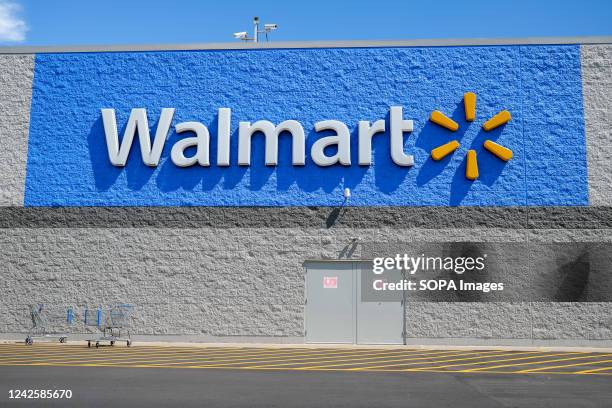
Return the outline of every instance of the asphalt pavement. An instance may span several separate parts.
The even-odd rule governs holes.
[[[612,378],[605,376],[476,374],[454,373],[399,373],[287,371],[259,371],[196,369],[91,367],[23,366],[5,366],[0,368],[1,397],[0,406],[123,407],[305,407],[430,407],[434,408],[517,407],[609,407],[612,400]],[[60,400],[8,400],[8,389],[71,389],[73,398]]]
[[[436,350],[400,348],[370,349],[296,347],[292,348],[218,347],[154,347],[150,346],[89,348],[85,345],[21,344],[0,344],[0,407],[26,406],[99,407],[167,407],[381,407],[488,407],[612,407],[612,354],[581,351]],[[8,398],[17,390],[42,390],[70,390],[71,398],[55,399]]]

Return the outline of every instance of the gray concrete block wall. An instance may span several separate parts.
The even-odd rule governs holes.
[[[545,340],[556,339],[612,340],[612,303],[607,302],[408,302],[406,321],[408,338],[438,338],[455,339],[460,338]],[[612,242],[612,228],[588,228],[588,223],[577,229],[567,229],[561,226],[575,218],[568,214],[564,217],[551,215],[556,211],[551,209],[538,209],[539,217],[553,221],[557,218],[559,229],[549,224],[547,228],[527,228],[511,229],[501,228],[409,229],[389,230],[381,242],[393,243],[394,249],[411,242],[525,242],[537,245],[544,243],[593,242]],[[540,272],[536,270],[531,270],[525,280],[530,280]],[[507,221],[521,223],[516,218],[508,217]],[[381,256],[392,256],[396,253],[391,250]],[[545,214],[550,211],[550,218]]]
[[[409,338],[443,338],[447,339],[466,338],[495,339],[555,340],[564,339],[599,340],[612,340],[612,304],[608,302],[585,303],[581,302],[524,302],[448,303],[422,302],[409,304],[407,320],[407,332]]]
[[[100,221],[123,210],[88,209],[93,227],[80,217],[81,225],[49,227],[58,209],[37,210],[38,220],[25,208],[30,220],[29,228],[0,228],[0,244],[4,275],[11,278],[0,281],[0,306],[5,317],[0,322],[0,333],[23,332],[28,328],[27,304],[42,302],[48,305],[76,305],[78,313],[86,305],[130,302],[136,305],[134,328],[138,334],[167,335],[173,334],[206,336],[210,338],[273,337],[300,338],[303,334],[304,274],[303,261],[307,259],[360,259],[365,242],[475,242],[612,242],[612,228],[573,228],[467,228],[477,213],[486,216],[488,209],[459,209],[450,227],[426,216],[432,209],[395,209],[388,216],[398,221],[394,227],[368,223],[368,213],[374,221],[379,210],[348,208],[345,216],[330,227],[301,225],[314,223],[311,212],[325,214],[334,209],[283,209],[253,210],[258,219],[245,220],[244,209],[216,209],[194,208],[187,210],[201,225],[163,227],[163,216],[152,226],[122,228],[110,222],[103,228]],[[478,303],[409,302],[407,324],[409,338],[556,339],[608,340],[612,338],[612,303],[502,302]],[[578,209],[550,209],[563,223],[587,217]],[[521,223],[513,209],[497,214],[506,224]],[[135,221],[146,216],[148,210],[138,209],[122,214]],[[537,208],[531,220],[554,218]],[[401,212],[413,213],[406,218]],[[559,211],[567,211],[564,218]],[[215,216],[205,217],[211,211]]]
[[[0,332],[23,331],[27,325],[26,313],[28,304],[40,302],[50,305],[73,304],[79,306],[128,302],[136,305],[136,331],[145,334],[204,334],[218,336],[302,336],[303,280],[302,258],[320,255],[321,237],[317,230],[293,229],[274,231],[234,228],[223,229],[209,228],[192,229],[168,228],[118,229],[72,229],[26,229],[4,230],[0,240],[5,256],[4,273],[12,277],[1,282],[0,289],[4,294],[1,303],[10,318],[0,323]]]
[[[0,55],[0,88],[1,92],[0,105],[0,156],[0,206],[19,206],[23,205],[27,155],[29,122],[32,91],[32,84],[34,73],[34,55]]]
[[[589,199],[590,205],[599,206],[612,206],[612,45],[607,44],[581,46],[581,53],[585,130],[586,130],[589,185]]]

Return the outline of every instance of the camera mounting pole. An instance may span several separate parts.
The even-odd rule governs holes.
[[[270,35],[271,31],[278,29],[278,24],[264,24],[263,30],[259,30],[259,25],[260,21],[258,16],[253,18],[253,23],[254,27],[253,32],[253,37],[251,38],[248,37],[248,33],[246,31],[233,33],[233,35],[236,39],[247,42],[250,41],[258,43],[259,35],[260,33],[264,33],[266,38],[266,42],[270,42]]]

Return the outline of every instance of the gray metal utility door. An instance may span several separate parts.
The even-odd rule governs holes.
[[[404,301],[376,301],[363,299],[361,285],[371,283],[371,279],[367,279],[367,273],[371,274],[372,266],[370,262],[359,263],[355,262],[357,280],[356,284],[357,294],[357,343],[362,344],[404,344]]]
[[[310,261],[305,264],[306,272],[305,339],[306,343],[348,343],[371,344],[403,344],[404,314],[402,302],[374,302],[362,301],[361,295],[362,269],[366,274],[370,269],[361,261]]]
[[[305,316],[306,342],[313,343],[355,343],[355,337],[355,276],[352,262],[317,262],[307,264],[306,283],[306,295]]]

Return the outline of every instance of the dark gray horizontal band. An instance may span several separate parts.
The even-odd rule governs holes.
[[[0,228],[137,228],[141,227],[174,228],[220,227],[227,228],[275,227],[282,228],[300,227],[323,228],[370,228],[388,226],[416,228],[474,228],[563,229],[612,229],[612,207],[337,207],[124,207],[0,207]]]
[[[581,44],[601,44],[612,43],[612,36],[576,36],[574,37],[535,37],[513,38],[479,38],[457,39],[424,39],[402,40],[349,40],[327,41],[285,42],[234,42],[194,44],[173,44],[133,45],[101,45],[79,46],[36,46],[0,47],[0,54],[71,53],[104,52],[131,52],[164,51],[215,50],[266,49],[327,48],[361,48],[392,47],[410,47],[471,46],[524,45]]]

